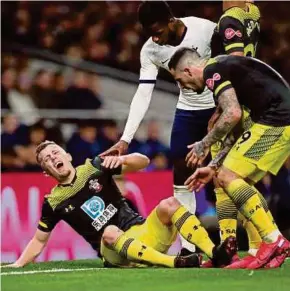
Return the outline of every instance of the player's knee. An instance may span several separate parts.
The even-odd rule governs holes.
[[[123,233],[123,231],[118,228],[119,227],[112,225],[108,225],[104,230],[104,232],[102,236],[102,239],[105,244],[110,246],[114,244],[117,240]]]
[[[223,188],[225,188],[234,180],[240,178],[237,174],[228,169],[224,167],[222,167],[218,174],[217,179],[218,184]]]
[[[165,199],[160,202],[157,208],[159,213],[163,215],[164,217],[165,215],[169,218],[173,215],[180,206],[180,204],[178,200],[174,197],[170,197],[170,198]]]

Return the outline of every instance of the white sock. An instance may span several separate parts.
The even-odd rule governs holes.
[[[279,236],[280,235],[281,235],[280,231],[278,229],[273,231],[272,232],[264,237],[263,240],[268,243],[272,243],[276,242]]]
[[[174,196],[190,213],[195,214],[196,210],[196,202],[195,193],[189,192],[185,186],[180,186],[174,185]],[[187,249],[192,252],[195,252],[196,248],[195,245],[192,244],[186,240],[180,235],[179,236],[181,243],[182,247]]]
[[[254,248],[248,250],[248,254],[250,254],[250,255],[255,257],[258,251],[258,249],[252,249]]]

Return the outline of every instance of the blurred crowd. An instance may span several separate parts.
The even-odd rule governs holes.
[[[82,71],[75,71],[69,79],[61,72],[55,72],[43,69],[38,70],[33,76],[29,71],[29,62],[21,62],[22,58],[3,54],[2,59],[1,92],[1,109],[10,109],[14,112],[20,111],[34,111],[37,117],[37,109],[97,109],[101,107],[102,103],[99,88],[98,76],[94,74],[89,74]],[[29,123],[31,117],[27,117],[26,123]]]
[[[37,2],[15,1],[15,2],[1,2],[2,14],[2,41],[8,41],[65,55],[75,61],[82,59],[132,71],[138,72],[140,66],[139,57],[139,52],[146,38],[143,34],[137,20],[137,9],[140,1],[63,1],[49,2],[41,1]],[[290,81],[289,65],[290,61],[288,57],[290,53],[290,31],[289,14],[290,4],[282,1],[275,1],[275,5],[272,1],[259,1],[258,5],[262,13],[261,28],[261,36],[259,52],[259,57],[275,67],[284,77]],[[222,13],[222,6],[221,1],[170,1],[170,5],[176,17],[193,16],[203,17],[217,22]]]

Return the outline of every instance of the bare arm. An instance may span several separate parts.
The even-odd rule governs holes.
[[[223,92],[219,97],[219,105],[223,111],[220,117],[215,124],[213,128],[204,138],[202,142],[205,147],[209,147],[216,142],[220,140],[230,132],[240,120],[242,116],[242,112],[234,89],[230,88]]]
[[[132,154],[120,156],[105,156],[103,161],[102,164],[103,167],[109,169],[115,169],[121,166],[122,164],[122,173],[133,172],[146,168],[149,165],[150,161],[147,156],[137,153],[132,153]]]
[[[224,142],[224,147],[208,165],[208,166],[213,168],[214,170],[218,170],[222,164],[229,151],[230,151],[236,140],[232,134],[228,135]]]
[[[122,169],[122,173],[131,172],[137,171],[145,168],[149,165],[150,161],[148,157],[144,155],[137,153],[131,153],[133,154],[126,155],[121,158],[123,158]]]
[[[42,252],[47,243],[50,236],[50,232],[44,232],[38,229],[32,239],[28,244],[19,258],[14,264],[6,266],[9,267],[22,267],[28,264],[36,259],[38,255]]]
[[[214,125],[222,113],[222,109],[221,109],[220,105],[218,105],[215,110],[215,111],[208,122],[207,132],[210,132],[214,126]]]

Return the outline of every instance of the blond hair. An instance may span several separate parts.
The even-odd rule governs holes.
[[[55,142],[46,140],[46,141],[43,142],[38,145],[35,152],[36,156],[36,159],[38,163],[40,163],[39,159],[39,155],[41,151],[45,149],[48,145],[58,145]]]

